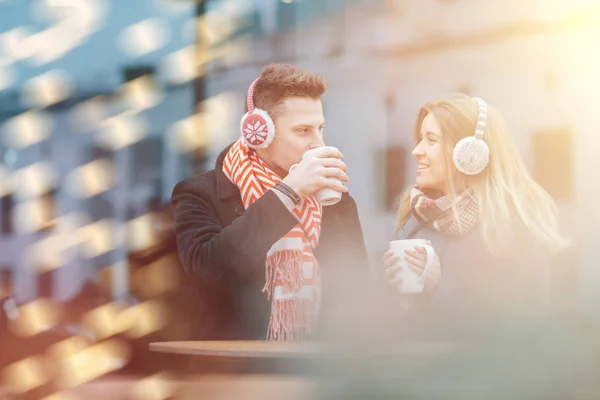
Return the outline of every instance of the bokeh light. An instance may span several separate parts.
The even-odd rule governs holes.
[[[36,198],[17,203],[14,210],[15,218],[15,228],[18,233],[25,234],[34,232],[40,230],[50,222],[53,218],[53,205],[49,200],[42,198]]]
[[[54,129],[54,123],[52,117],[43,111],[28,111],[10,119],[3,124],[2,129],[2,138],[4,143],[8,146],[15,148],[24,148],[43,141],[50,136]]]
[[[40,386],[48,382],[50,378],[47,370],[45,361],[42,356],[33,356],[15,363],[5,368],[2,374],[3,376],[3,380],[7,385],[10,391],[17,393],[23,393]]]
[[[62,312],[60,306],[56,303],[49,299],[41,298],[19,307],[19,317],[11,322],[11,328],[16,334],[22,337],[28,337],[33,336],[48,330],[56,325],[60,321]]]
[[[177,255],[170,254],[155,261],[136,271],[133,276],[132,283],[132,287],[143,299],[154,298],[158,298],[177,288],[181,283],[180,275],[173,270],[172,266],[177,264]]]
[[[143,116],[130,113],[125,113],[105,119],[101,124],[100,130],[95,135],[95,141],[101,146],[107,149],[114,151],[133,144],[141,140],[148,132],[149,127],[146,120]]]
[[[175,378],[172,374],[163,373],[159,373],[142,379],[134,385],[131,391],[131,395],[134,400],[166,400],[172,398],[176,393],[176,389],[173,382]]]
[[[78,386],[123,367],[130,356],[129,346],[122,340],[113,338],[109,340],[96,344],[75,353],[61,360],[60,367],[61,373],[59,379],[61,386],[67,388],[72,388]]]
[[[196,52],[194,47],[190,46],[183,49],[178,50],[168,55],[162,60],[161,65],[166,80],[174,84],[182,84],[192,80],[198,75],[198,71],[196,57]]]
[[[172,147],[176,150],[183,153],[191,151],[205,146],[210,142],[204,130],[205,122],[205,115],[196,114],[192,116],[177,122],[170,127],[168,131],[169,142]]]
[[[66,99],[69,95],[71,90],[71,84],[68,76],[64,71],[58,70],[54,70],[45,73],[32,79],[24,85],[24,101],[28,106],[36,108],[44,108]]]
[[[155,51],[164,46],[168,40],[169,33],[167,27],[161,19],[157,18],[151,18],[132,25],[124,29],[119,38],[120,45],[124,52],[133,57],[139,57]]]
[[[14,178],[17,183],[15,186],[15,193],[19,199],[29,199],[37,197],[49,192],[56,186],[57,174],[53,165],[48,162],[41,161],[18,170],[14,172]]]
[[[121,88],[128,110],[132,110],[137,112],[154,107],[162,102],[164,95],[159,90],[156,84],[147,75],[128,82]]]
[[[21,26],[16,28],[6,31],[0,35],[3,50],[6,56],[10,57],[10,60],[17,61],[31,57],[35,53],[36,49],[35,45],[27,39],[35,33],[32,28],[28,26]]]
[[[67,186],[70,192],[75,196],[81,198],[88,198],[110,190],[114,183],[114,170],[111,162],[107,159],[99,159],[79,167],[70,172],[67,178]]]

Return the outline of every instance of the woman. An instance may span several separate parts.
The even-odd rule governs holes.
[[[552,255],[568,244],[558,232],[557,210],[553,200],[529,175],[499,113],[482,100],[462,95],[452,95],[424,105],[419,112],[415,132],[416,146],[412,153],[418,163],[416,185],[402,196],[398,210],[397,239],[419,238],[428,240],[437,255],[425,281],[425,293],[414,296],[404,296],[406,303],[417,304],[413,309],[422,315],[445,317],[454,322],[463,317],[481,319],[482,315],[494,319],[499,315],[531,317],[533,312],[538,314],[548,306]],[[398,286],[399,259],[389,251],[383,257],[386,275],[391,286]],[[406,253],[406,259],[411,269],[422,275],[426,261],[426,253],[422,247]]]

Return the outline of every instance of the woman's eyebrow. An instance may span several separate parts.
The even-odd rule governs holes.
[[[426,131],[425,133],[421,132],[420,135],[422,137],[425,135],[431,135],[437,138],[441,137],[435,133],[430,131]]]

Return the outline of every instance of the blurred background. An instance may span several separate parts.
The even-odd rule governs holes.
[[[247,88],[268,62],[295,63],[324,76],[329,88],[324,98],[326,143],[341,148],[351,176],[350,191],[357,202],[374,273],[378,275],[381,255],[393,235],[396,196],[413,182],[416,166],[411,157],[414,124],[419,106],[441,94],[460,92],[486,99],[502,113],[533,176],[560,205],[563,230],[575,243],[561,285],[570,308],[592,324],[600,323],[600,270],[595,247],[600,241],[600,180],[596,177],[600,167],[600,2],[596,0],[505,0],[501,2],[465,0],[0,0],[0,336],[0,397],[33,392],[51,384],[59,394],[115,373],[136,375],[144,385],[156,384],[156,375],[180,362],[145,354],[149,341],[191,339],[195,294],[178,262],[168,201],[174,185],[185,177],[212,169],[218,152],[237,138]],[[156,389],[153,396],[131,398],[170,398]]]

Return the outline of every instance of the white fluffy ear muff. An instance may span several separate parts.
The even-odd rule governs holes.
[[[251,85],[248,91],[247,98],[247,113],[241,118],[240,127],[243,143],[247,146],[254,149],[263,148],[267,148],[271,143],[275,136],[275,128],[274,123],[267,111],[255,107],[254,104],[253,95],[255,86],[258,79],[256,79]]]
[[[453,162],[458,171],[467,175],[476,175],[482,172],[487,166],[489,162],[489,155],[490,153],[488,145],[484,142],[483,137],[486,125],[487,111],[487,106],[484,100],[478,98],[474,98],[479,107],[478,118],[474,135],[460,140],[453,149]]]

